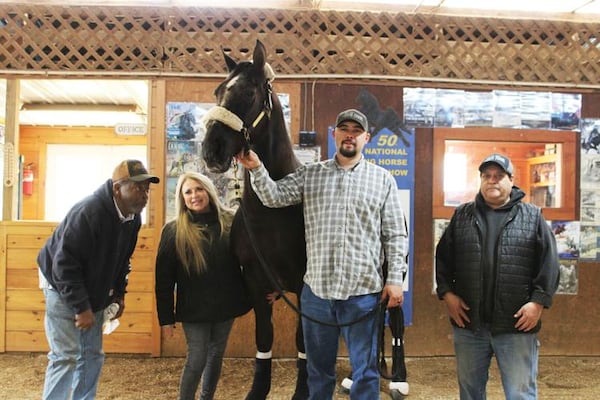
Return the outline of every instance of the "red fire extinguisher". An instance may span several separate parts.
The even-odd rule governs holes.
[[[26,195],[32,195],[33,193],[33,185],[34,177],[33,170],[30,163],[30,165],[28,165],[24,166],[23,171],[22,186],[23,194]]]

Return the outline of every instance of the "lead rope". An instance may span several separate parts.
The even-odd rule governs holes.
[[[260,265],[267,278],[276,291],[281,294],[281,298],[300,316],[303,317],[312,322],[331,327],[343,327],[350,326],[367,319],[373,315],[376,314],[380,316],[385,314],[387,302],[379,303],[370,310],[355,320],[340,324],[325,322],[304,314],[285,294],[285,290],[281,286],[268,267],[260,250],[259,249],[254,236],[249,228],[250,227],[247,215],[242,201],[240,202],[239,209],[241,213],[250,243],[256,255]]]

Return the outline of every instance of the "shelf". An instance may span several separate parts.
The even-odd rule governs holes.
[[[533,188],[540,187],[549,187],[556,186],[556,182],[540,182],[538,183],[533,183],[529,186]]]

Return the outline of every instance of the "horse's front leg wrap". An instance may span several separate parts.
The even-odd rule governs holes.
[[[392,380],[389,385],[390,393],[393,399],[396,400],[403,399],[409,392],[409,385],[407,381],[407,372],[405,362],[405,356],[403,339],[404,331],[404,315],[401,307],[394,307],[389,309],[390,323],[390,328],[392,332]]]
[[[255,367],[253,383],[250,391],[246,397],[246,400],[265,400],[270,390],[271,384],[272,361],[271,352],[267,353],[262,353],[258,352],[255,361]]]

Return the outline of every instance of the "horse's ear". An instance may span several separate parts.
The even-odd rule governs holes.
[[[232,72],[236,67],[237,66],[237,62],[227,55],[224,50],[222,46],[221,49],[221,50],[225,60],[228,71],[228,72]]]
[[[254,67],[262,71],[264,67],[266,60],[266,51],[264,46],[260,40],[257,40],[253,55],[253,63]]]

